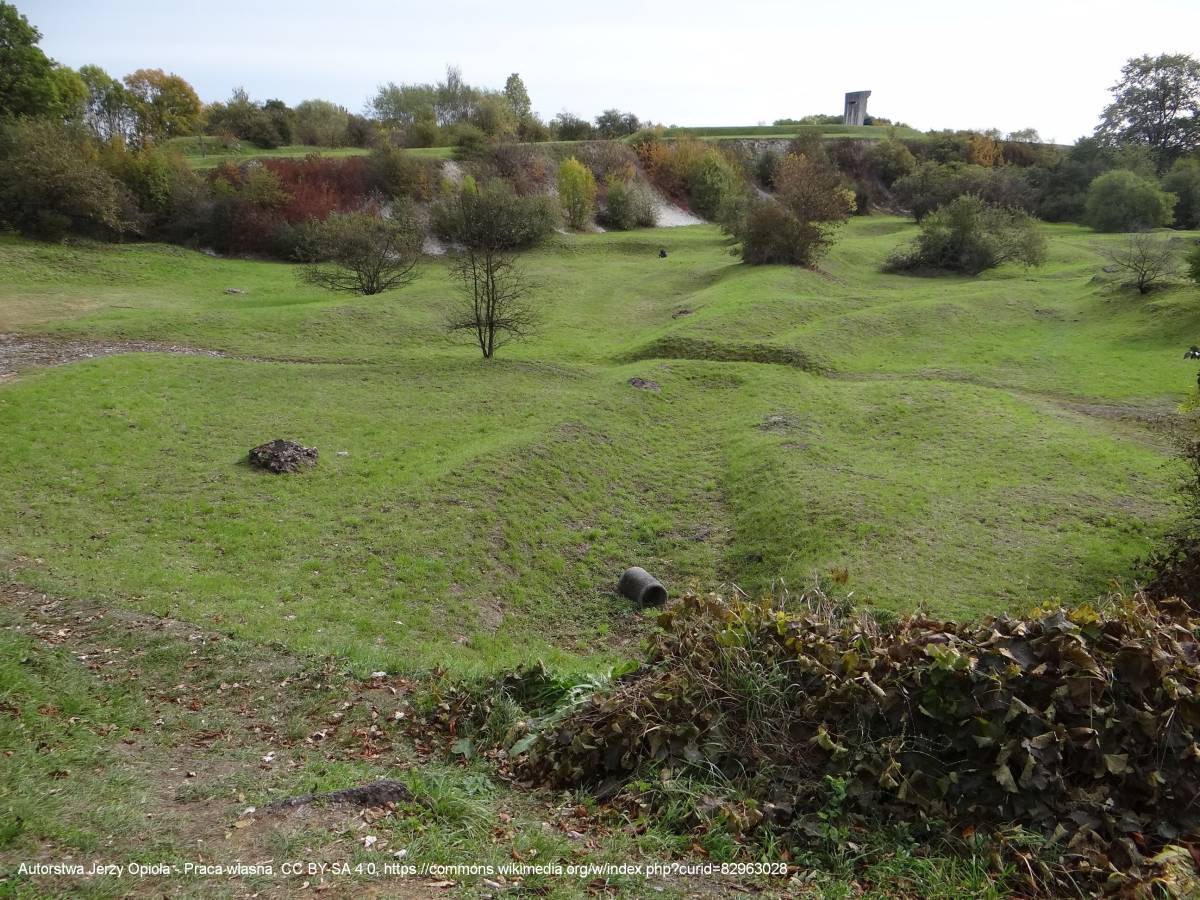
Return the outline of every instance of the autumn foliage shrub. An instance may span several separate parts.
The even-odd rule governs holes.
[[[638,156],[651,182],[669,197],[688,206],[698,214],[709,219],[717,219],[723,206],[730,197],[745,187],[745,180],[738,166],[716,146],[691,138],[683,138],[670,142],[651,140],[644,141],[637,146]]]
[[[663,770],[704,773],[708,782],[734,786],[743,798],[736,817],[745,840],[766,827],[774,844],[802,848],[830,825],[826,786],[832,781],[843,787],[838,825],[901,824],[928,834],[991,834],[1000,865],[1015,863],[1032,890],[1089,894],[1126,887],[1156,874],[1155,855],[1168,846],[1200,840],[1200,644],[1200,620],[1182,603],[1119,598],[1103,613],[1088,607],[966,624],[913,616],[886,625],[831,604],[819,594],[793,614],[768,604],[689,595],[662,614],[644,665],[584,694],[558,692],[559,699],[535,709],[526,684],[545,684],[545,678],[508,679],[484,704],[507,700],[525,707],[496,739],[525,776],[564,787],[588,785],[609,797]],[[694,819],[713,828],[732,819],[700,798]],[[463,727],[473,701],[461,696],[443,708]],[[1044,844],[1044,853],[1028,853],[1030,835]]]

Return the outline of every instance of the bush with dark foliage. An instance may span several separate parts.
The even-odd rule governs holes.
[[[1028,267],[1042,264],[1045,259],[1045,238],[1037,229],[1035,220],[1023,212],[987,204],[978,196],[968,195],[954,200],[923,219],[918,237],[909,246],[900,248],[886,261],[884,269],[890,272],[915,271],[947,271],[975,275],[1010,261],[1019,262]]]

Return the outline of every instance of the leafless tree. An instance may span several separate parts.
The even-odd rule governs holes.
[[[1174,275],[1178,269],[1178,252],[1171,238],[1159,238],[1148,232],[1136,232],[1128,235],[1117,247],[1103,247],[1101,253],[1115,267],[1131,274],[1135,285],[1141,294],[1148,294],[1153,286]]]
[[[301,277],[305,282],[333,291],[367,295],[374,295],[406,286],[416,279],[422,239],[422,230],[407,210],[399,209],[388,220],[363,212],[331,216],[316,228],[316,261],[303,269]]]
[[[435,210],[435,226],[440,235],[460,248],[450,272],[460,285],[462,300],[448,313],[447,326],[452,333],[466,332],[476,341],[484,358],[491,358],[503,344],[529,336],[536,330],[537,318],[530,302],[531,286],[517,263],[517,251],[535,244],[553,228],[553,214],[542,198],[517,196],[504,182],[493,182],[482,189],[468,188]]]
[[[472,334],[485,358],[491,358],[498,348],[511,341],[528,336],[536,330],[536,316],[528,300],[530,285],[518,267],[513,254],[482,249],[467,248],[452,265],[452,275],[460,282],[464,298],[462,303],[449,313],[447,325],[451,332],[466,332]]]

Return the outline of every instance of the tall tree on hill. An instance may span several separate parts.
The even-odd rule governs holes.
[[[135,117],[128,93],[122,83],[108,74],[104,69],[94,64],[80,67],[79,74],[87,90],[83,116],[84,121],[98,140],[127,139],[135,128]]]
[[[519,123],[524,123],[530,116],[532,112],[530,98],[525,85],[518,73],[512,73],[507,79],[503,92],[516,116]]]
[[[81,111],[86,92],[82,80],[73,70],[56,64],[37,46],[43,36],[13,5],[0,1],[0,118],[23,116],[51,116],[66,119],[76,118]]]
[[[1102,120],[1096,131],[1097,137],[1111,145],[1130,144],[1148,146],[1160,171],[1169,167],[1173,160],[1200,147],[1200,62],[1188,54],[1163,54],[1156,57],[1146,55],[1129,60],[1122,70],[1121,80],[1112,88],[1114,100],[1102,113]]]
[[[180,76],[157,69],[139,69],[123,78],[131,106],[135,114],[137,138],[142,143],[152,143],[197,133],[201,128],[203,108],[198,96],[190,84]]]

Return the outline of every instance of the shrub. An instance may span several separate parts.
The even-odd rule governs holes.
[[[608,177],[604,206],[601,216],[601,223],[609,228],[619,230],[629,230],[639,227],[653,227],[657,222],[657,215],[651,194],[640,182],[632,179],[627,180],[616,175]]]
[[[839,172],[826,162],[790,154],[780,161],[775,172],[776,200],[754,198],[728,206],[725,213],[726,227],[741,243],[742,261],[753,264],[778,263],[811,266],[828,250],[836,230],[856,208],[853,191],[847,189]]]
[[[142,234],[175,242],[188,242],[203,233],[212,207],[211,194],[203,177],[194,171],[182,157],[153,147],[128,150],[122,142],[112,142],[102,149],[100,159],[105,169],[122,183],[134,200],[139,211],[139,229]]]
[[[335,214],[312,228],[315,237],[313,254],[318,260],[302,269],[301,279],[307,283],[333,291],[371,296],[408,285],[416,278],[416,266],[420,257],[423,233],[408,207],[398,206],[388,220],[366,213]]]
[[[974,275],[1009,261],[1016,261],[1028,266],[1041,265],[1045,258],[1045,238],[1037,229],[1036,220],[1019,211],[990,205],[974,194],[958,198],[923,219],[919,234],[911,246],[899,250],[885,263],[885,271],[942,270]]]
[[[432,197],[434,177],[432,166],[394,146],[386,145],[376,148],[371,154],[369,163],[371,187],[387,198],[407,198],[417,201],[427,201]]]
[[[301,102],[295,108],[295,135],[301,144],[328,147],[337,147],[345,144],[349,117],[348,110],[329,101],[315,99]]]
[[[292,197],[285,189],[278,175],[260,162],[240,168],[232,163],[223,163],[214,169],[210,177],[214,204],[208,236],[213,247],[223,252],[269,253],[273,250],[278,231],[286,220],[281,209]]]
[[[287,198],[280,206],[284,220],[295,223],[310,220],[323,220],[333,212],[349,212],[363,206],[372,190],[378,186],[372,183],[373,170],[370,161],[365,157],[333,158],[313,154],[301,159],[264,159],[259,165],[274,175]]]
[[[959,163],[940,163],[926,162],[908,175],[901,177],[894,183],[893,188],[897,201],[908,210],[918,222],[934,210],[965,194],[973,194],[992,204],[1030,211],[1037,204],[1037,195],[1025,174],[1020,170],[1009,167],[994,169]]]
[[[474,187],[473,181],[465,179],[461,190],[432,206],[432,226],[435,234],[442,240],[463,246],[491,247],[504,251],[532,248],[553,233],[558,223],[557,205],[552,197],[544,195],[519,196],[506,182],[496,180],[488,183],[481,189]]]
[[[1186,262],[1189,278],[1200,286],[1200,246],[1196,246],[1187,254]]]
[[[556,179],[559,199],[565,214],[568,225],[576,230],[586,228],[591,221],[594,211],[597,188],[596,181],[589,169],[573,157],[560,163]]]
[[[916,159],[904,144],[892,137],[874,143],[866,155],[872,171],[884,185],[890,187],[899,179],[913,172],[917,166]]]
[[[1096,230],[1106,232],[1135,231],[1169,225],[1172,220],[1176,197],[1163,191],[1154,179],[1121,169],[1108,172],[1093,180],[1088,191],[1085,210],[1085,223]]]
[[[589,168],[598,183],[604,183],[613,175],[628,179],[635,175],[638,158],[635,153],[624,143],[617,141],[588,141],[575,144],[567,148],[555,148],[562,154],[572,156]]]
[[[702,154],[699,160],[688,168],[685,175],[685,184],[690,205],[695,212],[707,219],[716,219],[726,198],[736,187],[740,180],[737,171],[726,157],[718,149],[712,148]]]
[[[777,264],[810,265],[813,260],[811,250],[815,241],[820,235],[807,232],[804,226],[796,216],[776,201],[767,199],[756,199],[751,201],[744,213],[736,235],[741,242],[741,255],[744,262],[751,264]]]
[[[1200,159],[1191,158],[1177,160],[1162,181],[1164,190],[1175,195],[1178,199],[1174,211],[1174,227],[1187,229],[1200,228]]]
[[[1178,262],[1178,250],[1172,239],[1155,237],[1152,233],[1140,232],[1128,235],[1122,244],[1116,247],[1106,247],[1102,249],[1103,255],[1117,268],[1132,276],[1132,283],[1142,295],[1147,294],[1157,285],[1176,273]]]
[[[698,214],[709,219],[717,219],[723,206],[728,198],[742,189],[744,180],[737,166],[718,148],[692,138],[681,138],[670,143],[657,141],[651,137],[636,143],[637,153],[650,180],[667,196],[686,203]]]
[[[133,228],[137,210],[129,193],[101,164],[88,142],[64,128],[48,121],[34,119],[6,126],[0,139],[0,219],[25,234],[47,240],[60,240],[71,232],[101,237],[118,235]]]
[[[460,159],[464,159],[481,155],[488,147],[488,137],[482,129],[470,123],[461,123],[451,128],[451,140],[455,150],[455,156]]]
[[[1155,875],[1154,854],[1200,829],[1200,759],[1192,750],[1200,734],[1200,671],[1195,664],[1200,623],[1182,604],[1119,599],[1105,615],[1087,607],[961,624],[913,616],[885,626],[817,597],[790,615],[768,604],[689,596],[661,615],[644,664],[624,677],[563,692],[539,689],[536,670],[496,686],[491,702],[515,702],[523,708],[501,740],[519,773],[563,788],[604,784],[609,792],[632,791],[661,771],[706,771],[737,792],[728,807],[705,796],[686,818],[690,827],[735,821],[737,833],[801,847],[829,828],[898,821],[918,830],[992,832],[1001,860],[1030,876],[1025,892],[1090,896]],[[449,698],[447,719],[460,727],[484,717],[462,696]],[[1058,865],[1048,866],[1012,833],[1021,830],[1057,852]],[[836,804],[829,803],[830,781],[838,786]]]

